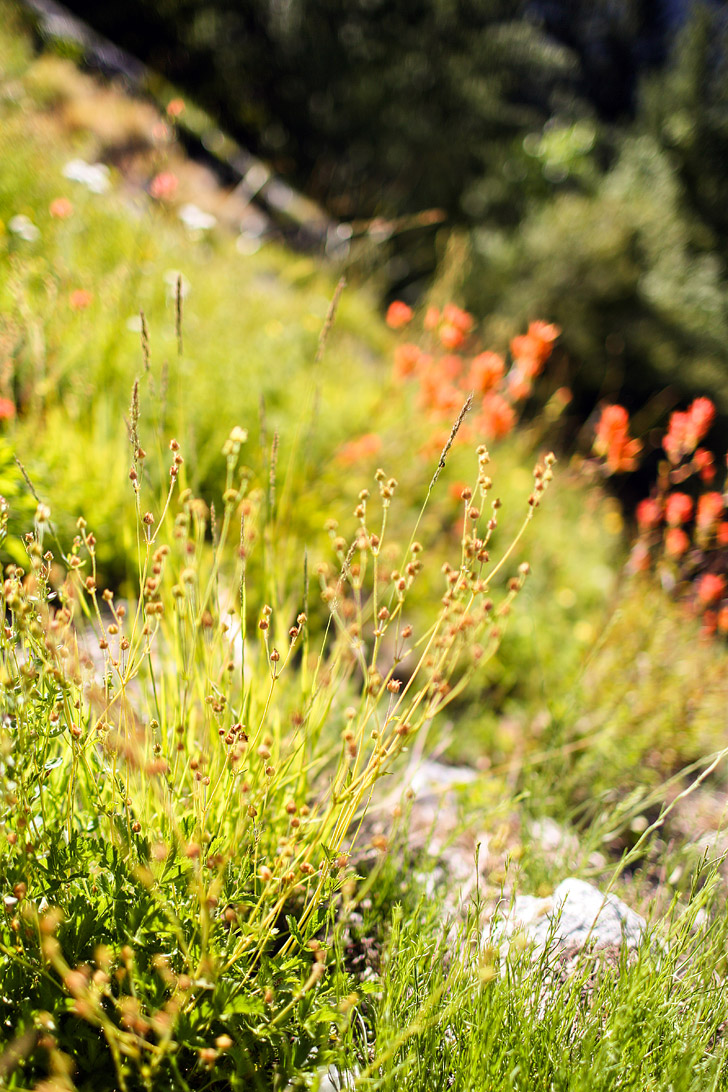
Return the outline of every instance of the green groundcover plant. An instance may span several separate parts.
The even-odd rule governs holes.
[[[511,562],[515,542],[491,562],[487,548],[500,516],[482,445],[463,504],[460,557],[443,567],[441,591],[426,628],[416,633],[407,616],[407,597],[428,562],[414,529],[409,543],[383,553],[397,481],[377,469],[373,493],[361,490],[348,535],[332,533],[333,559],[292,564],[284,528],[276,523],[276,442],[271,456],[268,490],[252,489],[239,460],[247,435],[237,426],[224,444],[226,486],[217,508],[180,485],[184,456],[173,438],[167,454],[169,488],[159,497],[147,488],[147,463],[166,457],[141,446],[139,388],[135,384],[128,424],[138,557],[138,593],[126,602],[96,583],[96,537],[83,518],[68,550],[57,540],[51,510],[39,503],[33,529],[25,537],[26,565],[8,564],[2,589],[0,762],[2,773],[0,872],[5,902],[0,927],[2,1077],[17,1089],[47,1076],[51,1088],[284,1087],[296,1074],[321,1065],[358,1011],[360,996],[333,950],[358,880],[350,855],[374,785],[423,728],[455,699],[497,648],[511,605],[526,580],[528,564]],[[552,478],[553,455],[536,465],[519,539]],[[461,413],[432,480],[434,485],[461,420]],[[506,585],[497,579],[512,566]],[[9,518],[3,503],[2,534]]]

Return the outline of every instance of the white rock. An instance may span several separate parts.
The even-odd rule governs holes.
[[[88,190],[96,194],[105,193],[110,187],[109,169],[105,164],[99,163],[90,164],[81,159],[72,159],[63,167],[63,175],[67,178],[85,185]]]
[[[504,933],[506,937],[522,932],[541,951],[550,943],[555,947],[582,946],[588,943],[600,947],[625,944],[630,948],[638,947],[646,928],[646,921],[613,893],[604,894],[592,884],[571,876],[559,884],[551,897],[542,899],[526,895],[517,897],[505,923]]]

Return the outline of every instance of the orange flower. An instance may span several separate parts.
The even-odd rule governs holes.
[[[71,294],[69,298],[69,302],[72,309],[79,311],[87,309],[93,303],[93,295],[90,291],[83,289],[76,289]]]
[[[381,438],[376,432],[363,435],[357,439],[349,441],[340,448],[337,454],[338,461],[346,465],[351,465],[377,454],[381,448]]]
[[[6,398],[0,398],[0,421],[12,419],[15,415],[16,411],[14,402]]]
[[[663,439],[663,447],[670,461],[676,465],[682,458],[694,451],[697,445],[710,428],[715,417],[715,407],[709,399],[701,397],[694,400],[686,412],[676,411],[670,417],[667,433]]]
[[[693,401],[688,410],[696,445],[704,437],[709,430],[715,418],[715,406],[707,397],[699,397]]]
[[[405,343],[396,347],[394,354],[394,374],[396,379],[403,380],[417,371],[422,359],[422,354],[420,349],[416,344],[410,343]]]
[[[150,184],[149,191],[152,197],[159,200],[167,200],[173,197],[177,190],[178,186],[178,180],[176,175],[170,171],[162,171],[153,178]]]
[[[538,321],[530,323],[527,334],[514,337],[510,344],[512,356],[522,375],[532,379],[539,375],[552,352],[554,342],[561,332],[557,326]]]
[[[693,510],[693,500],[686,494],[677,492],[669,495],[666,501],[666,517],[667,521],[670,526],[677,526],[686,522],[691,518]]]
[[[472,330],[474,325],[474,320],[472,315],[455,305],[450,303],[443,308],[442,317],[443,322],[453,326],[465,335],[469,334]]]
[[[662,522],[662,512],[658,502],[650,498],[645,498],[637,505],[636,512],[636,518],[638,526],[641,530],[651,529],[656,527]]]
[[[497,385],[503,377],[505,372],[505,363],[502,356],[493,352],[483,352],[474,357],[471,363],[468,379],[468,383],[476,392],[485,394]]]
[[[59,219],[66,219],[72,215],[73,211],[73,206],[70,200],[65,197],[58,197],[51,201],[49,208],[49,212],[51,217]]]
[[[439,333],[440,341],[443,347],[452,350],[460,348],[463,344],[465,340],[465,336],[462,330],[451,323],[446,323],[441,326]]]
[[[722,513],[724,508],[723,498],[721,494],[717,492],[709,492],[704,494],[699,498],[697,507],[696,520],[698,528],[702,531],[709,530],[716,522]]]
[[[694,465],[699,474],[702,481],[707,484],[711,484],[715,478],[716,472],[713,455],[710,451],[704,448],[698,448],[695,452],[693,460]]]
[[[698,582],[697,588],[697,592],[700,602],[706,605],[713,604],[722,598],[726,588],[726,579],[717,573],[705,573]]]
[[[407,304],[402,301],[397,300],[392,302],[389,306],[387,311],[385,320],[388,326],[393,329],[399,329],[407,325],[412,320],[414,312]]]
[[[724,606],[718,613],[718,628],[722,634],[728,633],[728,606]]]
[[[723,521],[718,524],[716,532],[717,543],[721,546],[728,546],[728,522]]]
[[[182,115],[185,110],[185,102],[180,98],[173,98],[168,104],[166,109],[167,115],[171,118],[176,118]]]
[[[507,435],[515,425],[516,416],[512,406],[501,396],[491,392],[485,396],[482,403],[481,412],[477,419],[476,426],[479,432],[488,439],[498,439]]]
[[[688,536],[682,528],[676,527],[671,527],[667,532],[665,536],[665,552],[671,557],[676,559],[682,557],[688,549],[690,544]]]
[[[605,456],[610,472],[630,471],[635,469],[638,456],[643,446],[639,440],[629,438],[629,416],[627,410],[619,405],[606,405],[603,410],[597,426],[593,450],[599,455]]]

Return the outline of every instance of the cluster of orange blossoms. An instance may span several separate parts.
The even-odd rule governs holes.
[[[475,438],[493,441],[502,438],[512,430],[518,418],[517,405],[530,395],[535,378],[542,372],[560,332],[559,327],[543,322],[532,322],[526,334],[514,338],[510,345],[511,364],[508,368],[504,355],[490,351],[476,351],[473,316],[451,302],[441,309],[429,306],[424,317],[424,328],[429,336],[427,350],[413,342],[404,342],[396,348],[394,356],[394,377],[397,382],[417,380],[420,405],[437,428],[420,452],[428,457],[440,451],[448,439],[450,426],[471,391],[475,397],[475,415],[471,422],[461,427],[458,437],[459,442],[470,442]],[[414,311],[402,301],[395,301],[388,307],[386,322],[394,330],[403,329],[414,319]]]
[[[633,547],[630,564],[634,571],[647,571],[661,557],[680,567],[682,575],[691,581],[694,589],[693,603],[701,615],[705,634],[728,633],[728,580],[725,574],[728,543],[728,520],[726,516],[726,495],[713,489],[700,492],[695,496],[674,487],[692,479],[701,483],[702,488],[713,485],[717,473],[713,453],[699,446],[715,420],[715,407],[708,398],[699,397],[684,411],[676,411],[671,416],[661,444],[667,459],[660,464],[658,479],[651,496],[642,500],[635,509],[639,535]],[[594,452],[604,458],[610,473],[634,470],[642,444],[629,437],[629,416],[624,406],[608,405],[603,408],[596,430]]]

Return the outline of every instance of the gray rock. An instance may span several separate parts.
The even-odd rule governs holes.
[[[637,948],[647,927],[645,920],[613,893],[602,894],[599,889],[585,881],[571,877],[561,882],[550,897],[517,896],[505,923],[504,934],[508,938],[522,931],[538,951],[550,944],[557,948],[582,947],[588,943],[595,947],[620,946],[623,942],[629,948]]]

